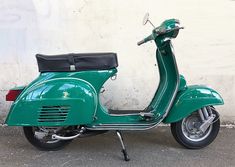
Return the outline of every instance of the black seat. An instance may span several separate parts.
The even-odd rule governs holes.
[[[118,62],[116,53],[81,53],[77,54],[71,53],[72,54],[54,55],[47,55],[37,54],[36,56],[39,69],[39,72],[70,72],[75,71],[94,70],[106,70],[114,68],[118,66]]]

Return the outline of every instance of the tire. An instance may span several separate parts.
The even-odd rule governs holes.
[[[186,118],[175,123],[172,123],[171,126],[171,131],[173,136],[178,143],[185,147],[189,149],[198,149],[203,148],[207,146],[214,141],[214,140],[217,136],[220,128],[220,120],[218,114],[215,109],[216,108],[210,107],[211,110],[213,114],[216,114],[216,116],[213,123],[211,124],[205,132],[205,133],[200,134],[202,135],[201,138],[198,134],[198,138],[193,138],[193,135],[196,136],[195,134],[187,136],[187,130],[184,130],[188,128],[185,128],[187,123],[185,123],[187,119],[191,118],[193,116],[194,118],[196,114],[200,119],[200,117],[197,110],[194,112]],[[207,107],[206,107],[207,109],[209,108]],[[198,130],[200,129],[195,129]]]
[[[48,139],[40,139],[37,137],[36,136],[35,132],[39,132],[41,128],[46,128],[44,127],[23,127],[24,134],[27,140],[34,146],[38,149],[40,150],[47,151],[54,151],[62,149],[64,147],[72,141],[73,140],[63,140],[51,139],[51,135],[47,135]]]

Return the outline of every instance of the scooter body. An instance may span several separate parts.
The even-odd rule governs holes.
[[[74,71],[74,64],[70,65],[71,71],[66,71],[60,72],[56,71],[42,72],[38,78],[25,87],[20,87],[10,90],[17,93],[5,123],[9,126],[38,127],[82,127],[77,135],[70,137],[60,136],[47,132],[46,135],[61,140],[70,140],[84,133],[84,129],[92,131],[117,130],[144,130],[152,128],[161,123],[170,123],[173,127],[173,131],[177,132],[178,124],[184,122],[188,125],[189,131],[198,128],[201,132],[206,133],[211,131],[217,135],[218,129],[214,132],[211,128],[211,124],[218,121],[218,113],[210,106],[223,105],[223,100],[217,92],[209,87],[197,85],[187,86],[184,76],[179,74],[171,41],[172,38],[176,38],[180,29],[183,29],[179,25],[179,21],[175,19],[171,19],[165,21],[158,27],[153,30],[151,35],[138,43],[140,45],[151,40],[155,41],[157,47],[156,56],[159,71],[160,81],[154,96],[150,103],[144,110],[134,111],[127,111],[123,110],[117,111],[110,110],[101,104],[99,97],[102,88],[105,82],[116,75],[117,71],[116,67],[105,69],[86,70]],[[189,148],[198,148],[209,144],[211,140],[206,142],[203,146],[199,139],[195,140],[196,136],[192,138],[193,145],[187,144],[187,133],[184,141],[180,143]],[[31,143],[37,147],[42,147],[34,143],[34,139],[29,134],[29,130],[26,130],[26,136]],[[199,117],[201,118],[200,124],[195,124]],[[8,97],[13,96],[10,91]],[[192,132],[192,136],[199,132]],[[173,133],[175,138],[180,137]],[[195,110],[199,114],[195,116]],[[181,129],[180,134],[185,132]]]
[[[156,54],[160,76],[160,83],[152,100],[148,107],[142,111],[131,111],[127,112],[117,111],[113,113],[100,103],[99,97],[102,86],[108,79],[116,75],[118,69],[114,68],[109,70],[100,70],[73,72],[51,72],[41,73],[38,78],[26,87],[23,90],[12,105],[8,116],[5,123],[9,126],[57,126],[86,125],[89,129],[98,130],[119,130],[117,129],[134,130],[149,129],[161,122],[166,123],[171,123],[176,122],[186,117],[194,111],[206,106],[219,105],[224,104],[221,96],[214,90],[205,86],[193,85],[195,86],[187,86],[183,76],[179,75],[174,55],[170,41],[166,41],[157,49]]]

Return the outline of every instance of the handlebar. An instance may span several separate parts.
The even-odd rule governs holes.
[[[171,31],[177,30],[184,29],[184,27],[176,27],[172,29],[168,30],[162,29],[164,30],[159,30],[158,27],[154,29],[156,33],[156,34],[160,35],[168,32]],[[139,46],[149,41],[154,40],[154,37],[152,33],[151,35],[150,35],[137,43],[138,47]]]
[[[144,38],[143,40],[140,41],[136,44],[139,46],[145,43],[145,42]]]
[[[152,34],[150,35],[137,43],[138,47],[139,46],[145,43],[154,39],[153,35]]]

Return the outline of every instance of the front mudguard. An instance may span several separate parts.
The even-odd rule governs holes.
[[[65,126],[74,125],[87,124],[92,122],[94,118],[94,114],[97,108],[98,100],[96,91],[92,85],[86,81],[81,79],[75,78],[55,78],[57,79],[52,79],[41,82],[37,82],[30,85],[24,89],[24,90],[12,105],[9,113],[5,123],[9,126]]]
[[[171,109],[166,117],[163,121],[163,123],[171,123],[176,122],[186,117],[192,113],[193,112],[201,108],[206,106],[217,105],[223,105],[224,103],[222,97],[214,90],[210,88],[204,86],[196,85],[192,85],[194,86],[189,86],[184,90],[179,91],[174,101],[174,103]]]

